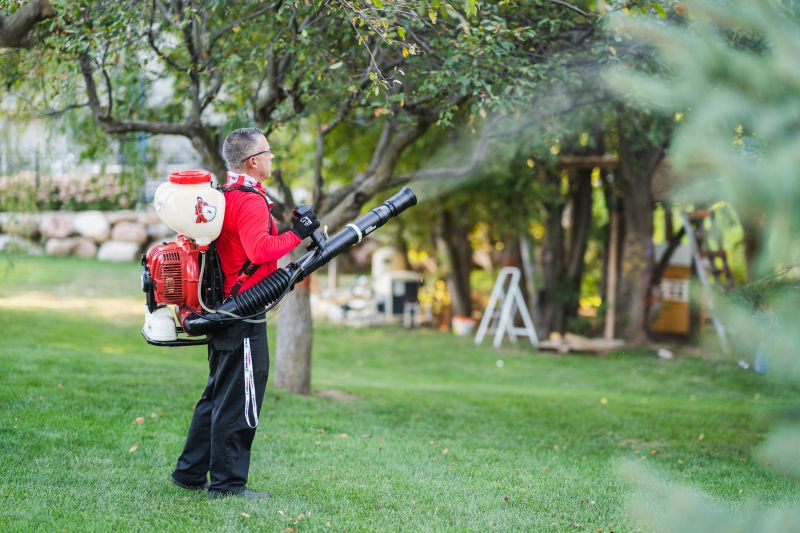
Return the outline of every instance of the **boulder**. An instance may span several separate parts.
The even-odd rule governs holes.
[[[3,223],[3,229],[6,234],[22,237],[26,239],[33,240],[39,237],[40,223],[39,216],[34,213],[7,213]]]
[[[84,258],[92,258],[96,257],[98,249],[97,245],[91,240],[86,238],[75,238],[76,242],[76,245],[73,251],[73,255]]]
[[[49,238],[45,244],[44,250],[46,255],[65,256],[72,255],[75,247],[75,239],[69,238]]]
[[[113,240],[103,243],[100,247],[97,254],[97,258],[101,260],[118,262],[140,260],[140,245],[134,242],[118,241]]]
[[[73,230],[73,214],[62,212],[50,212],[42,215],[41,222],[41,232],[43,237],[53,239],[62,239],[72,234]]]
[[[124,210],[120,211],[116,211],[107,213],[107,217],[109,222],[112,226],[122,222],[141,222],[142,217],[142,213],[137,211],[129,210]]]
[[[173,240],[177,236],[176,232],[161,222],[157,224],[149,224],[147,227],[147,234],[150,240]]]
[[[0,252],[9,253],[25,253],[31,255],[42,255],[42,250],[38,245],[28,240],[16,235],[0,235]]]
[[[106,215],[99,211],[86,211],[76,215],[73,220],[74,230],[82,236],[90,239],[99,244],[105,242],[109,237],[111,228]]]
[[[153,225],[158,224],[161,222],[153,206],[149,205],[143,215],[144,219],[144,222],[148,224],[148,225],[153,224]]]
[[[148,240],[148,233],[145,225],[137,222],[123,221],[114,225],[111,232],[111,239],[115,241],[120,241],[133,242],[143,246]]]
[[[97,245],[90,239],[79,237],[74,237],[70,238],[53,238],[48,240],[45,245],[45,251],[46,255],[65,256],[73,255],[85,258],[94,258],[97,252]]]

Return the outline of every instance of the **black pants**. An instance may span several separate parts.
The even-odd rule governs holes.
[[[195,408],[184,449],[172,477],[185,485],[202,486],[211,472],[209,492],[240,492],[244,490],[248,477],[251,447],[255,434],[255,428],[249,427],[245,417],[244,341],[248,337],[252,354],[253,370],[258,413],[260,413],[269,371],[269,354],[265,325],[242,322],[236,322],[215,334],[208,346],[209,374],[207,385]],[[248,415],[250,425],[255,425],[251,404]]]

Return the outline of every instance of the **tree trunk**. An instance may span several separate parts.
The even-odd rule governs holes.
[[[219,184],[224,185],[227,179],[227,167],[225,162],[221,155],[220,140],[218,136],[210,133],[206,127],[198,126],[197,130],[190,138],[193,146],[201,156],[202,160],[210,167],[210,171],[215,175]]]
[[[591,169],[577,169],[571,177],[571,219],[569,235],[568,253],[564,283],[566,290],[564,315],[562,327],[565,331],[569,319],[576,317],[580,302],[580,297],[584,267],[584,259],[592,217],[592,198]]]
[[[312,335],[312,322],[310,302],[310,277],[295,286],[293,290],[287,295],[278,319],[277,332],[277,347],[275,361],[274,383],[276,387],[300,394],[310,394]],[[302,255],[296,250],[291,254],[292,260]],[[306,250],[301,246],[302,251]]]
[[[451,304],[454,316],[471,316],[472,310],[470,276],[472,268],[472,250],[468,238],[469,225],[465,217],[457,208],[442,208],[440,212],[437,239],[438,245],[444,255],[448,270],[447,279],[451,297]]]
[[[542,272],[543,286],[541,302],[542,316],[542,335],[545,339],[551,332],[560,331],[563,315],[563,306],[560,302],[561,297],[560,278],[564,268],[564,230],[562,222],[564,207],[564,200],[559,191],[560,187],[560,175],[554,171],[545,176],[545,183],[549,186],[548,197],[542,202],[546,211],[545,232],[542,248]]]
[[[759,277],[757,265],[757,260],[760,256],[763,247],[762,238],[763,227],[760,217],[755,217],[739,214],[740,222],[743,230],[744,238],[744,251],[747,273],[747,281],[753,281]]]
[[[629,206],[626,198],[624,213],[626,229],[623,242],[623,256],[619,281],[619,326],[626,339],[636,344],[646,341],[646,301],[653,262],[652,229],[652,208]]]
[[[636,344],[647,341],[646,324],[646,305],[654,261],[653,232],[653,212],[654,203],[651,190],[652,178],[658,163],[664,155],[664,146],[649,146],[633,149],[634,142],[620,134],[620,157],[617,177],[617,181],[622,198],[622,218],[624,225],[623,247],[619,278],[618,321],[617,331],[623,332],[625,338]]]

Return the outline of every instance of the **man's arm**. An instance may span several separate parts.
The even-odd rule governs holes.
[[[254,264],[262,264],[266,262],[279,259],[300,243],[301,239],[293,231],[288,231],[280,235],[269,235],[270,226],[269,213],[264,199],[254,194],[246,194],[241,201],[241,206],[238,213],[238,228],[241,241],[248,259]]]

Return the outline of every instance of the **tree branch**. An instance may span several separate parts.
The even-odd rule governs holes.
[[[384,128],[386,139],[376,147],[376,151],[380,151],[380,157],[373,156],[373,160],[377,160],[374,169],[356,177],[350,185],[340,189],[325,199],[319,213],[325,215],[325,223],[335,230],[357,215],[365,203],[377,193],[389,187],[392,174],[397,163],[404,150],[423,135],[434,122],[428,117],[420,117],[415,124],[406,129],[388,128]]]
[[[321,123],[318,128],[316,139],[316,148],[314,170],[314,187],[312,197],[312,205],[315,210],[318,210],[322,200],[322,194],[323,182],[322,169],[324,153],[324,137],[329,130],[325,131]]]
[[[283,178],[282,171],[279,169],[275,169],[270,177],[276,184],[282,196],[284,206],[288,208],[296,205],[294,197],[290,187],[288,185]]]
[[[196,25],[192,16],[187,20],[184,19],[184,13],[181,11],[181,18],[183,22],[182,32],[184,37],[184,43],[189,53],[191,65],[188,71],[192,96],[192,106],[194,116],[199,120],[202,111],[200,95],[201,89],[201,83],[199,74],[201,61],[195,41],[196,35],[194,25]]]
[[[128,121],[114,119],[105,112],[100,103],[93,75],[93,69],[90,58],[86,53],[80,55],[80,68],[85,83],[89,106],[94,117],[103,130],[109,133],[123,133],[145,131],[143,132],[182,135],[189,137],[193,136],[191,130],[186,124],[177,124],[134,120]]]
[[[153,31],[153,27],[155,20],[155,15],[157,7],[157,0],[152,0],[150,17],[147,34],[148,43],[153,51],[170,66],[177,71],[184,71],[188,70],[188,67],[179,64],[173,60],[159,49],[156,43]]]
[[[567,2],[560,0],[549,0],[550,3],[556,4],[562,6],[579,14],[589,19],[596,17],[596,15],[585,11],[578,7]]]
[[[229,31],[238,26],[253,19],[257,18],[268,11],[277,8],[282,2],[277,2],[273,4],[266,4],[252,12],[237,19],[223,27],[214,33],[209,41],[208,51],[210,55],[215,45],[216,41]]]
[[[44,113],[44,116],[54,118],[58,118],[62,116],[67,112],[71,110],[80,108],[89,107],[89,102],[84,102],[79,104],[72,104],[60,109],[51,109]]]
[[[0,16],[0,48],[6,47],[11,48],[30,48],[33,44],[30,34],[36,24],[43,20],[55,17],[57,13],[47,0],[33,0],[18,9],[12,16],[6,17]]]

